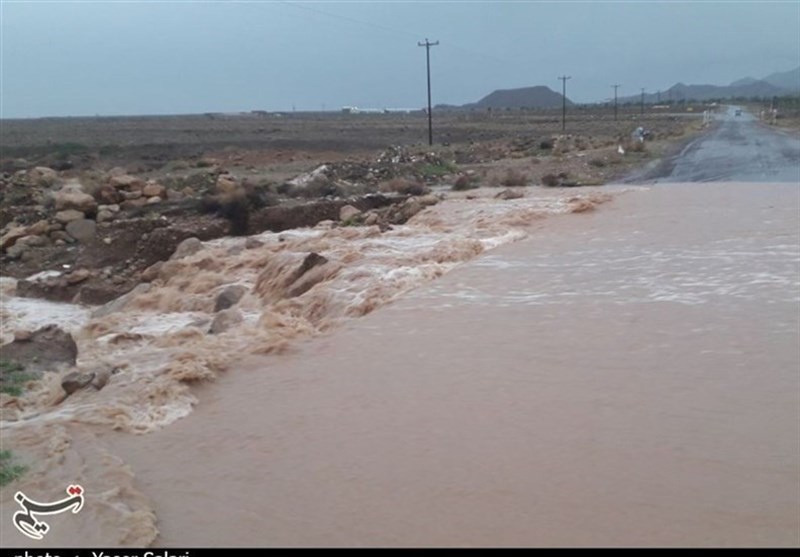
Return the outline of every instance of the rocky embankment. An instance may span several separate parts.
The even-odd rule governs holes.
[[[170,258],[187,241],[205,241],[227,235],[248,235],[311,226],[327,220],[343,226],[379,225],[382,230],[405,221],[425,207],[438,202],[421,180],[396,178],[399,165],[419,162],[409,157],[383,155],[373,166],[351,163],[323,165],[281,185],[265,184],[255,185],[217,167],[204,170],[204,187],[194,188],[169,179],[170,188],[154,179],[127,174],[123,168],[114,168],[99,176],[95,172],[90,179],[45,167],[35,167],[4,175],[0,184],[2,196],[0,247],[3,274],[19,279],[16,295],[87,304],[103,304],[125,293],[154,275],[153,266]],[[358,174],[368,186],[354,189],[343,177]]]

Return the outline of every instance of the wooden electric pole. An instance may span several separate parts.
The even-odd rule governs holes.
[[[565,131],[566,103],[566,81],[572,77],[564,75],[557,78],[562,81],[562,131]]]
[[[618,111],[617,92],[618,88],[622,85],[618,84],[611,85],[611,86],[614,90],[614,120],[617,121],[618,117]]]
[[[427,38],[426,38],[424,43],[418,43],[418,46],[424,46],[426,49],[427,73],[427,88],[428,110],[428,133],[429,145],[433,145],[432,124],[431,86],[430,67],[430,48],[439,44],[439,42],[429,42]]]

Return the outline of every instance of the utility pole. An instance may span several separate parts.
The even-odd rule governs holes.
[[[566,81],[572,77],[564,75],[557,78],[562,81],[562,131],[565,131],[566,102]]]
[[[644,102],[645,92],[645,88],[641,88],[641,104],[640,109],[641,115],[644,115]]]
[[[614,120],[617,121],[618,117],[618,113],[617,92],[618,88],[622,85],[619,84],[614,84],[610,86],[614,89]]]
[[[430,67],[430,48],[439,44],[438,41],[432,43],[426,38],[424,43],[418,43],[418,46],[424,46],[426,49],[427,73],[427,85],[428,107],[428,131],[429,145],[433,145],[432,124],[431,88]]]

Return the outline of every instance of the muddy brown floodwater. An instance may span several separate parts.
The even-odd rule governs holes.
[[[153,500],[162,545],[319,546],[798,546],[800,537],[800,190],[796,184],[695,184],[660,186],[626,193],[589,215],[550,217],[526,239],[491,251],[373,313],[279,356],[251,358],[199,391],[200,403],[190,416],[145,437],[106,433],[103,440],[135,470],[137,486]]]

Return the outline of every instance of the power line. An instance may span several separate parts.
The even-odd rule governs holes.
[[[431,86],[430,69],[430,47],[439,45],[438,41],[432,43],[426,38],[424,43],[419,42],[418,46],[424,46],[426,49],[427,73],[427,87],[428,109],[428,127],[429,145],[433,145],[432,124]]]
[[[379,30],[386,31],[400,35],[417,38],[420,33],[388,27],[367,21],[340,15],[304,5],[298,4],[293,2],[283,1],[281,4],[315,13],[348,22],[374,28]],[[515,63],[511,61],[489,54],[472,50],[453,43],[449,43],[446,45],[442,45],[444,48],[457,50],[471,55],[493,60],[498,62],[509,63]]]

